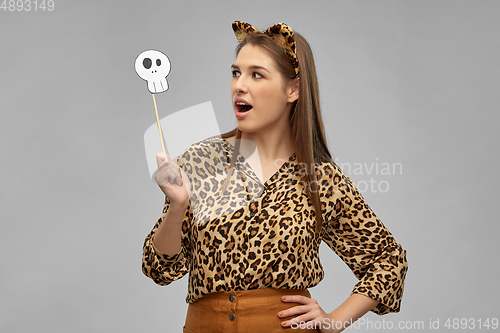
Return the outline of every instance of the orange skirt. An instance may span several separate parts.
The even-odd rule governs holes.
[[[245,333],[264,332],[269,333],[286,332],[294,332],[297,325],[290,327],[282,327],[281,322],[291,320],[299,315],[284,317],[278,317],[278,312],[302,304],[293,302],[282,302],[281,295],[302,295],[310,298],[311,296],[307,289],[282,289],[266,288],[252,290],[210,293],[193,303],[189,303],[185,324],[183,328],[183,333]],[[320,332],[316,329],[304,329],[299,332]]]

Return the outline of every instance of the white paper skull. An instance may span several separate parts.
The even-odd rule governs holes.
[[[161,52],[154,50],[146,50],[137,56],[135,63],[135,70],[140,77],[148,82],[148,90],[152,93],[160,93],[168,90],[168,84],[166,78],[170,71],[171,65],[167,56]]]

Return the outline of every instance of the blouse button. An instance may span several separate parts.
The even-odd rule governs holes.
[[[252,217],[254,217],[256,214],[253,212],[251,212],[250,215]]]
[[[235,320],[235,314],[231,314],[229,317],[230,320],[233,321]]]
[[[231,303],[232,302],[234,301],[234,295],[230,295],[229,299]]]

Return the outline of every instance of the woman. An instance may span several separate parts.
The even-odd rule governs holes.
[[[247,23],[236,21],[232,26],[239,42],[236,59],[232,66],[231,96],[238,124],[234,131],[193,144],[176,161],[163,153],[156,155],[159,167],[154,178],[166,196],[163,213],[144,243],[143,272],[160,285],[167,285],[190,272],[187,301],[189,305],[184,332],[279,332],[299,327],[313,332],[339,332],[370,310],[380,315],[399,311],[407,268],[406,253],[365,202],[355,186],[333,161],[327,147],[319,102],[319,92],[313,56],[305,39],[283,23],[274,25],[265,32],[259,31]],[[323,278],[323,270],[319,258],[319,245],[322,240],[343,259],[359,280],[348,299],[331,313],[322,308],[306,289],[317,285]]]

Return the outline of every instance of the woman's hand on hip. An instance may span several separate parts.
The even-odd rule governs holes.
[[[322,333],[334,333],[341,332],[340,323],[339,324],[339,329],[335,328],[335,323],[331,314],[324,311],[315,299],[300,295],[286,295],[281,298],[283,302],[292,302],[304,304],[296,306],[281,311],[277,314],[280,318],[294,316],[293,319],[281,322],[283,327],[289,327],[297,329],[307,329],[316,328]]]

